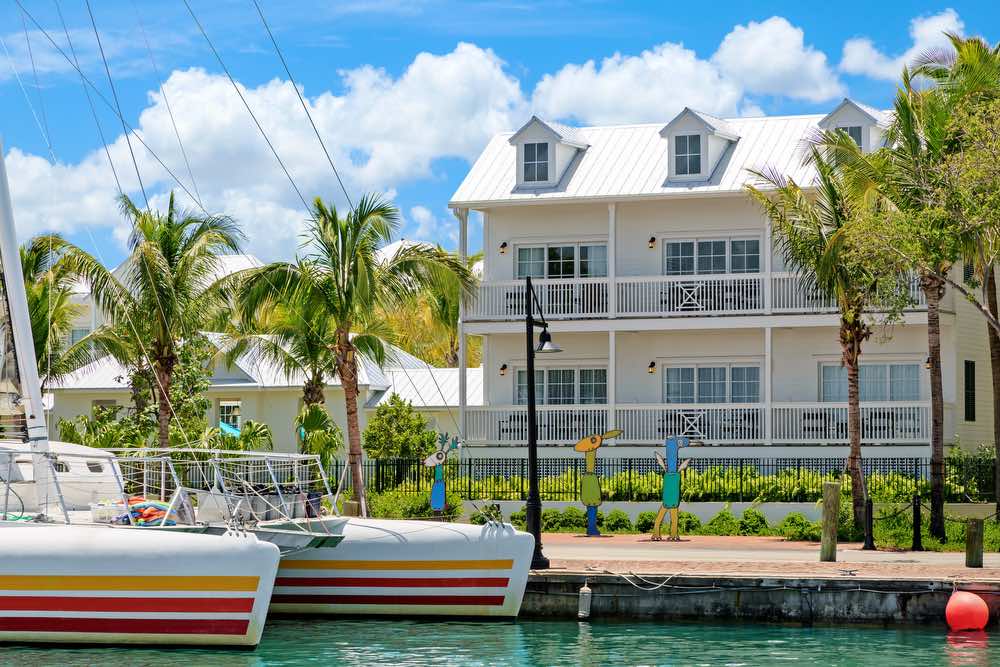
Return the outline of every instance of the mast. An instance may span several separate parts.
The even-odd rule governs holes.
[[[2,143],[0,143],[0,269],[0,351],[4,355],[0,359],[0,402],[3,408],[12,407],[14,411],[3,409],[0,418],[23,416],[25,427],[20,433],[20,439],[28,444],[32,453],[35,488],[39,510],[50,517],[50,509],[60,509],[59,495],[55,488],[49,458],[49,435],[45,419],[29,314],[16,234]]]

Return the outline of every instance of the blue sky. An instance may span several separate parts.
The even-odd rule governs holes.
[[[351,193],[379,191],[393,198],[404,216],[403,235],[453,245],[456,228],[445,205],[490,134],[519,126],[532,112],[578,124],[666,122],[684,105],[723,115],[825,112],[845,95],[882,107],[890,102],[899,68],[913,54],[940,44],[942,29],[1000,38],[1000,18],[993,2],[685,3],[643,2],[451,2],[386,0],[326,2],[261,0],[262,7]],[[306,214],[181,1],[90,0],[126,120],[209,210],[235,215],[246,228],[249,250],[269,260],[293,255]],[[0,123],[20,237],[57,230],[113,265],[122,258],[127,231],[115,209],[115,184],[78,76],[30,19],[25,17],[33,69],[17,3],[5,0],[0,7],[0,31],[7,53],[0,49]],[[344,201],[250,0],[190,2],[305,195]],[[110,91],[84,0],[58,0],[85,75],[110,99]],[[124,189],[142,201],[119,120],[97,101],[100,122]],[[161,205],[175,182],[137,143],[132,144],[152,205]],[[62,49],[68,46],[53,0],[24,0],[25,7]],[[162,83],[191,166],[193,186],[160,91]],[[57,163],[53,167],[40,125],[47,128]]]

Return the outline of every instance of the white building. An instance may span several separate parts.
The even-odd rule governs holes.
[[[616,454],[648,454],[637,447],[660,444],[667,435],[682,434],[705,441],[702,456],[844,456],[847,450],[846,375],[842,367],[835,306],[803,290],[801,279],[787,272],[765,217],[743,190],[754,178],[747,169],[773,168],[807,185],[814,175],[802,162],[804,144],[818,128],[842,128],[867,151],[882,144],[887,114],[846,99],[827,115],[722,119],[688,109],[658,124],[573,128],[533,117],[517,132],[497,135],[490,141],[449,203],[459,220],[461,251],[467,251],[469,210],[482,213],[485,276],[475,301],[466,306],[462,325],[466,333],[483,336],[483,406],[464,406],[461,417],[467,442],[485,455],[516,455],[526,441],[524,276],[531,276],[553,336],[564,352],[536,357],[540,441],[550,456],[571,454],[564,447],[584,435],[620,427]],[[890,329],[880,330],[865,344],[862,362],[863,437],[865,456],[929,456],[930,429],[926,313],[919,304]],[[992,439],[990,372],[984,319],[950,292],[943,305],[942,336],[946,440],[969,446]]]

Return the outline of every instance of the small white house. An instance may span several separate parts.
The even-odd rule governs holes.
[[[516,132],[497,135],[487,145],[449,202],[459,220],[461,252],[466,252],[468,211],[479,211],[483,221],[484,273],[476,298],[463,310],[462,331],[483,337],[482,406],[463,405],[461,418],[467,442],[484,455],[517,455],[526,440],[526,387],[533,380],[539,401],[538,436],[548,455],[562,455],[581,436],[614,428],[624,430],[613,446],[619,454],[643,455],[669,435],[686,435],[706,443],[698,455],[739,457],[844,456],[847,442],[846,375],[841,362],[836,305],[805,290],[801,279],[787,270],[767,219],[743,191],[755,179],[750,170],[774,169],[807,186],[815,175],[803,162],[806,143],[821,128],[843,130],[867,151],[883,145],[889,114],[846,99],[827,114],[721,119],[690,109],[654,124],[570,128],[534,116]],[[892,329],[881,329],[865,344],[860,374],[865,456],[928,457],[930,425],[926,314],[919,289],[914,285],[915,304]],[[969,446],[992,439],[990,372],[984,320],[950,291],[943,304],[942,335],[946,440]],[[537,356],[535,378],[525,374],[524,278],[530,275],[553,337],[564,352]]]

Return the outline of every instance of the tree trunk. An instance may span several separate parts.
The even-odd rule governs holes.
[[[338,331],[336,355],[338,372],[345,396],[345,402],[349,448],[348,463],[351,473],[354,500],[360,504],[363,515],[367,515],[367,508],[362,467],[362,452],[361,435],[358,416],[358,381],[356,353],[347,330]]]
[[[159,447],[165,449],[170,446],[169,437],[169,429],[172,412],[170,397],[170,389],[173,370],[177,359],[172,355],[163,355],[156,359],[154,369],[157,382],[156,391],[158,399],[158,441]]]
[[[928,342],[928,354],[930,361],[931,428],[931,511],[930,534],[942,541],[946,538],[944,512],[944,458],[943,429],[944,413],[941,362],[940,321],[940,303],[945,287],[944,282],[931,274],[924,274],[921,278],[921,285],[927,300]]]
[[[1000,334],[991,326],[987,323],[987,329],[990,353],[992,382],[993,425],[995,454],[994,477],[996,510],[998,514],[997,521],[1000,521]],[[996,278],[994,267],[990,266],[985,270],[984,283],[987,304],[990,312],[995,318],[1000,312],[998,305]]]
[[[306,406],[317,405],[323,405],[325,401],[324,389],[325,385],[321,376],[310,376],[303,385],[303,401]]]
[[[852,510],[855,530],[861,530],[865,524],[866,499],[867,495],[862,471],[860,398],[859,375],[859,365],[862,343],[871,333],[861,319],[861,315],[858,313],[852,318],[841,317],[840,334],[843,362],[847,370],[848,382],[848,434],[850,449],[848,460],[848,468],[851,480]]]

